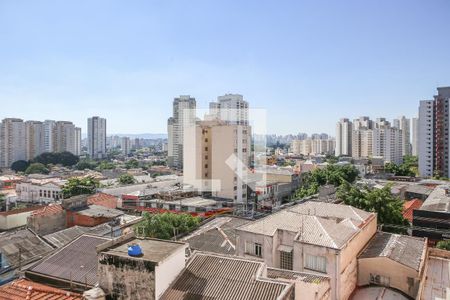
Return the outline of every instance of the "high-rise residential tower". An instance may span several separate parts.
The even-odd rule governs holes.
[[[394,128],[397,128],[401,130],[402,140],[402,156],[411,155],[411,126],[410,119],[406,118],[404,115],[393,121]]]
[[[336,146],[335,155],[338,156],[350,156],[352,155],[351,150],[352,152],[352,123],[349,119],[343,118],[337,123],[336,128]]]
[[[418,156],[419,150],[419,118],[412,118],[412,148],[411,146],[413,156]]]
[[[450,177],[449,158],[450,154],[449,139],[449,117],[450,87],[437,87],[438,94],[434,96],[434,100],[426,100],[420,101],[419,112],[419,131],[418,129],[419,145],[418,151],[419,157],[419,172],[421,176],[432,176],[437,175],[446,177]]]
[[[12,118],[7,118],[2,121],[0,128],[0,167],[9,168],[14,161],[21,160],[27,160],[26,141],[26,133],[25,124],[22,119]]]
[[[52,120],[46,120],[43,122],[44,134],[44,152],[53,152],[55,151],[55,147],[56,121]]]
[[[79,156],[81,155],[82,147],[81,145],[82,141],[82,133],[81,128],[77,127],[75,127],[75,138],[74,153],[72,154]]]
[[[195,124],[196,114],[195,110],[196,108],[196,99],[187,95],[182,95],[173,100],[173,116],[168,119],[168,142],[169,146],[168,151],[168,165],[179,170],[183,170],[183,150],[184,128]]]
[[[67,121],[57,121],[55,128],[55,135],[54,152],[61,152],[68,151],[75,155],[76,149],[75,141],[76,143],[75,125],[71,122]]]
[[[88,153],[91,158],[96,159],[100,159],[106,156],[106,119],[98,117],[99,116],[95,116],[88,119],[88,133],[87,131],[88,139]]]
[[[220,120],[225,121],[229,124],[244,125],[249,125],[249,106],[248,102],[244,100],[242,95],[238,94],[226,94],[217,98],[217,102],[210,102],[210,116]]]
[[[25,121],[25,128],[26,150],[26,156],[28,161],[43,153],[45,150],[44,135],[45,137],[44,124],[39,121]]]

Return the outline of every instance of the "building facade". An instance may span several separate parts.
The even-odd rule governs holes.
[[[183,170],[183,150],[184,128],[188,126],[192,126],[195,122],[196,114],[195,115],[196,103],[196,99],[187,95],[183,95],[173,100],[173,116],[168,119],[168,166],[179,170]]]
[[[6,168],[10,167],[12,163],[18,160],[27,160],[26,137],[26,129],[25,124],[22,119],[12,118],[7,118],[2,121],[0,128],[0,167]]]
[[[352,122],[348,119],[344,118],[339,121],[336,126],[336,146],[335,155],[338,156],[350,156],[352,155],[351,150],[352,152]]]
[[[45,151],[44,146],[45,146],[44,141],[44,124],[39,121],[26,121],[25,124],[26,151],[27,160],[31,160]]]
[[[106,124],[106,119],[98,117],[99,116],[95,116],[88,119],[88,153],[91,158],[96,159],[100,159],[106,156],[106,131],[107,133]]]

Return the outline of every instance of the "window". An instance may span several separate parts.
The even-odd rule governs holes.
[[[308,253],[305,257],[305,268],[308,269],[321,272],[326,273],[326,258],[321,256],[308,255]]]
[[[246,242],[245,247],[245,253],[251,255],[259,257],[262,257],[262,246],[260,243]]]
[[[280,268],[282,269],[289,270],[293,270],[293,255],[292,251],[280,251]]]

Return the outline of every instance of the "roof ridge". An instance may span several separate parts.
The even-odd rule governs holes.
[[[26,284],[27,281],[24,280],[25,284],[21,282],[15,282],[11,283],[11,286],[17,287],[21,289],[25,289],[27,293],[28,296],[35,291],[39,292],[52,294],[56,295],[73,296],[79,296],[79,294],[68,291],[59,291],[55,288],[49,287],[46,289],[40,286],[30,285],[32,284]]]
[[[314,218],[317,222],[318,224],[319,222],[320,227],[325,234],[332,242],[332,243],[334,247],[338,248],[338,247],[335,241],[334,240],[325,229],[323,226],[323,224],[319,221],[323,219],[322,218],[320,219],[316,216],[314,216]]]

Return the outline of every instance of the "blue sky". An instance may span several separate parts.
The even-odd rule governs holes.
[[[171,115],[172,99],[181,93],[196,96],[198,107],[206,107],[208,102],[227,92],[243,94],[253,108],[263,108],[268,110],[268,131],[272,133],[325,132],[333,134],[336,121],[341,117],[353,118],[361,115],[393,117],[400,115],[415,116],[419,100],[433,97],[436,86],[450,86],[450,0],[391,0],[231,1],[208,0],[202,1],[102,1],[98,0],[32,1],[0,0],[0,117],[19,117],[25,119],[47,119],[70,120],[85,129],[87,116],[98,115],[108,118],[108,133],[166,133],[166,119]]]

